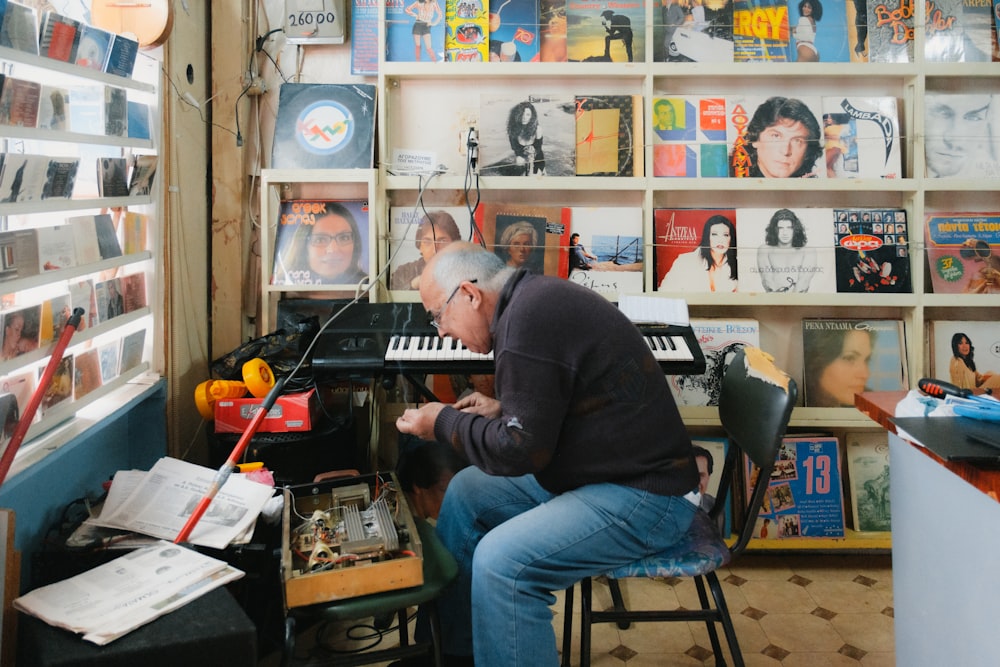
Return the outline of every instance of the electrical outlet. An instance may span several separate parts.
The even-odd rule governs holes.
[[[253,77],[247,86],[246,91],[246,95],[251,96],[255,96],[262,95],[267,92],[267,86],[264,80],[260,77]]]

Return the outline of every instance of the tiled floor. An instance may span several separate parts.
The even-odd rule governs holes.
[[[867,667],[892,667],[894,663],[892,580],[890,556],[826,555],[767,555],[747,554],[720,575],[747,667],[845,667],[858,664]],[[629,630],[619,630],[613,623],[596,626],[593,633],[592,662],[593,667],[691,667],[715,664],[704,623],[650,623],[633,625]],[[647,604],[697,606],[696,594],[690,581],[628,580],[623,587],[627,605],[637,608]],[[595,607],[610,606],[607,586],[595,582]],[[563,614],[562,595],[553,610],[557,640],[561,642]],[[577,639],[571,658],[571,665],[579,665]],[[261,661],[260,666],[277,665],[273,655]],[[395,643],[396,637],[393,633],[382,641]],[[343,636],[343,632],[327,632],[328,637]],[[337,645],[345,646],[343,639],[330,639]],[[304,657],[306,640],[299,643]],[[574,623],[575,632],[579,633],[579,618]]]

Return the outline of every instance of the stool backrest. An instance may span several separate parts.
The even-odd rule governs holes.
[[[723,379],[719,402],[720,421],[730,442],[716,503],[712,510],[713,515],[723,511],[727,495],[733,491],[733,482],[745,464],[743,454],[755,464],[759,472],[754,480],[748,480],[751,487],[743,498],[734,496],[734,506],[739,510],[735,517],[743,523],[736,541],[729,549],[735,554],[741,552],[753,535],[754,527],[797,396],[797,383],[775,365],[772,357],[758,348],[748,346],[738,351],[727,368]]]

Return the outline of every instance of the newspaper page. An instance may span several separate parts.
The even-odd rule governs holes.
[[[155,545],[134,551],[66,580],[38,588],[14,600],[13,607],[55,626],[83,635],[83,639],[99,645],[104,645],[153,620],[188,603],[213,589],[242,577],[244,573],[222,561],[199,553],[189,548],[161,540]]]
[[[216,475],[215,470],[169,457],[163,457],[139,480],[127,472],[122,481],[127,485],[136,485],[123,502],[118,496],[114,505],[105,504],[100,516],[86,520],[90,524],[128,530],[163,539],[173,539],[178,535],[199,502],[209,490]],[[188,541],[193,544],[222,550],[232,543],[245,543],[252,534],[253,525],[263,506],[273,494],[273,487],[246,479],[238,475],[231,475],[213,499],[207,510],[193,529]],[[112,484],[112,490],[119,481],[120,471]]]

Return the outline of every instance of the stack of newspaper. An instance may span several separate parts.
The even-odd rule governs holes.
[[[111,528],[159,538],[152,543],[67,580],[36,589],[14,601],[13,606],[54,626],[83,634],[83,638],[101,646],[219,587],[243,576],[243,572],[219,560],[165,540],[176,539],[196,506],[210,489],[218,471],[164,456],[148,471],[125,470],[116,473],[100,515],[86,520],[85,525]],[[218,549],[250,541],[257,516],[274,493],[273,486],[252,481],[240,475],[230,475],[190,534],[189,543]]]
[[[99,516],[86,519],[86,524],[131,531],[166,540],[175,539],[199,502],[209,490],[218,471],[170,457],[163,457],[148,472],[132,470],[117,472]],[[249,480],[239,475],[231,475],[217,493],[206,511],[194,528],[188,540],[191,544],[220,549],[232,544],[246,544],[252,536],[255,522],[264,506],[274,493],[273,487]]]
[[[83,635],[83,639],[99,645],[104,645],[159,617],[180,607],[218,587],[240,578],[245,574],[221,561],[169,542],[161,541],[154,545],[131,552],[72,578],[36,589],[14,600],[13,607],[53,625]]]

